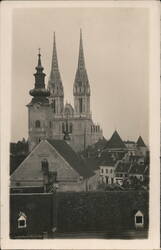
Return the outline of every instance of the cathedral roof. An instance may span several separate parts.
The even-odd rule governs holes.
[[[141,136],[140,135],[137,141],[137,146],[142,147],[146,147],[146,146]]]
[[[117,131],[115,131],[109,141],[107,142],[106,147],[107,148],[121,148],[125,149],[126,147],[120,136]]]

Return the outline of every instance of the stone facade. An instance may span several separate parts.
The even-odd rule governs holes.
[[[54,35],[54,39],[52,61],[51,71],[48,84],[48,93],[44,94],[45,87],[44,80],[45,75],[42,71],[41,60],[36,68],[37,72],[35,74],[35,88],[29,92],[33,97],[32,101],[27,105],[28,109],[29,125],[29,150],[31,151],[37,144],[40,140],[44,138],[57,139],[63,139],[65,132],[69,133],[71,147],[76,151],[82,151],[88,146],[97,142],[98,140],[103,138],[102,134],[102,130],[99,125],[97,125],[93,122],[91,113],[90,108],[90,96],[91,92],[87,74],[85,64],[83,49],[82,34],[80,34],[80,41],[78,65],[74,82],[73,88],[74,104],[74,109],[71,104],[67,103],[64,106],[64,89],[59,70],[58,63],[56,47],[55,34]],[[39,53],[39,60],[41,55]]]

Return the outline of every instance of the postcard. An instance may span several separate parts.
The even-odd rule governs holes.
[[[1,4],[1,21],[2,48],[1,63],[2,67],[1,90],[1,199],[1,219],[2,249],[157,249],[160,245],[160,86],[160,2],[154,1],[21,1],[5,2]]]

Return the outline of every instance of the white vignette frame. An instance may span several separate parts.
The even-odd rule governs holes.
[[[1,103],[1,249],[159,249],[160,247],[160,2],[154,1],[72,1],[5,1],[1,3],[1,11],[0,15],[1,21]],[[149,8],[150,49],[149,56],[150,65],[149,68],[149,118],[150,116],[149,123],[150,128],[149,132],[151,160],[150,167],[150,210],[149,235],[148,239],[140,240],[114,240],[88,239],[80,240],[76,239],[72,240],[67,239],[35,240],[14,240],[9,238],[9,144],[11,136],[11,69],[12,39],[12,11],[16,8],[49,8],[51,7],[63,7],[70,8],[74,7],[81,8],[95,8],[99,7],[106,8]]]

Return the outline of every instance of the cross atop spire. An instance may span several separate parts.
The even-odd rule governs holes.
[[[38,50],[38,66],[36,67],[42,68],[41,61],[41,59],[40,48]]]
[[[82,33],[82,29],[80,29],[80,38],[79,51],[78,66],[79,69],[85,69],[85,62],[84,58],[83,45]]]

